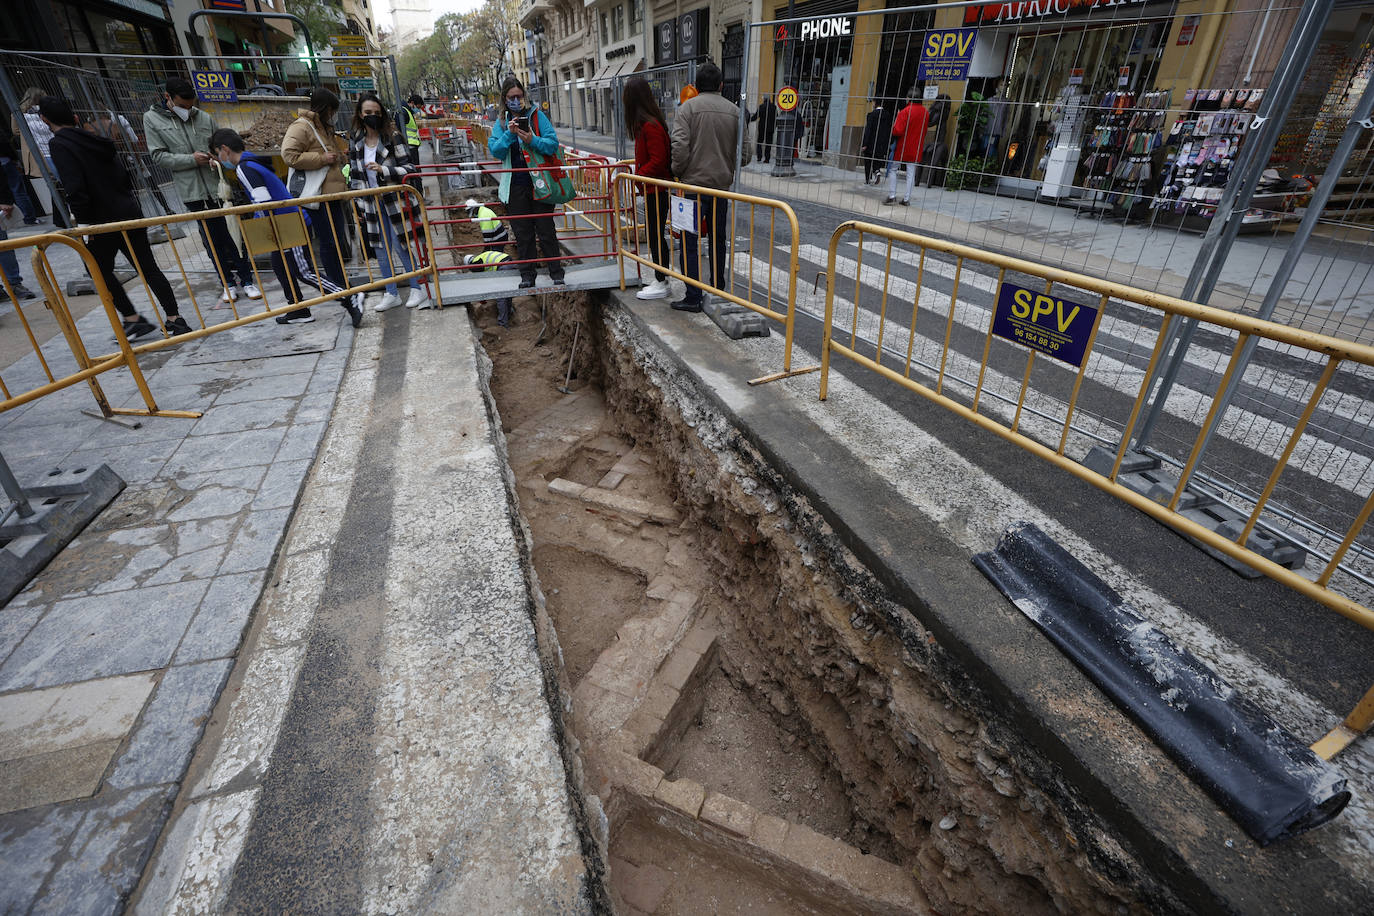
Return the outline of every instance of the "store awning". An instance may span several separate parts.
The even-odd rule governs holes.
[[[599,69],[588,82],[594,83],[602,83],[607,81],[614,76],[618,72],[621,65],[618,63],[609,63]]]

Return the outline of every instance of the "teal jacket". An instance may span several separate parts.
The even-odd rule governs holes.
[[[520,141],[517,135],[506,128],[508,112],[493,122],[488,144],[489,152],[493,158],[501,160],[503,169],[511,169],[511,150]],[[526,156],[530,148],[546,156],[558,155],[559,145],[553,124],[540,109],[526,109],[526,111],[537,116],[538,131],[532,138],[526,149]],[[511,174],[508,170],[500,175],[499,195],[502,202],[509,203],[509,193]]]
[[[189,120],[184,122],[159,103],[154,103],[144,115],[143,122],[149,154],[154,163],[172,172],[177,194],[183,202],[204,201],[215,201],[218,182],[218,176],[211,164],[197,165],[193,153],[197,151],[209,153],[209,138],[216,128],[213,118],[205,111],[192,107]]]

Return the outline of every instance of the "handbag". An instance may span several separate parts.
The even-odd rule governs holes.
[[[533,187],[532,196],[537,201],[554,205],[566,203],[576,198],[576,191],[571,178],[565,169],[560,145],[558,152],[552,155],[545,155],[532,148],[525,154],[531,168],[530,176]],[[534,135],[539,136],[539,118],[536,114],[532,121]]]
[[[331,166],[326,165],[318,169],[310,170],[289,169],[287,180],[288,191],[294,198],[311,197],[319,195]],[[331,151],[312,124],[307,121],[321,148],[327,152]],[[320,203],[302,204],[309,209],[318,209]]]

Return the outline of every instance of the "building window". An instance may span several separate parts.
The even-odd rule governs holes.
[[[600,32],[602,45],[606,46],[610,44],[608,29],[608,17],[607,13],[603,11],[600,15]]]
[[[630,0],[630,35],[638,35],[642,32],[643,24],[643,0]]]
[[[623,41],[625,36],[625,12],[624,5],[621,4],[614,7],[611,14],[612,30],[612,41],[617,43]]]

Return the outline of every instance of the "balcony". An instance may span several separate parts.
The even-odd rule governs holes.
[[[551,0],[520,0],[518,7],[519,24],[526,28],[530,27],[536,19],[553,11],[553,5]]]

